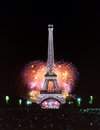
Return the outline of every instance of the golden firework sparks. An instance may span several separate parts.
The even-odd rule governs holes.
[[[30,98],[31,101],[35,102],[37,99],[40,93],[40,90],[42,90],[44,81],[45,79],[46,69],[47,65],[46,61],[44,64],[42,61],[32,61],[34,62],[30,62],[27,64],[25,66],[21,73],[21,86],[23,86],[23,90],[26,85],[28,90],[29,90],[28,94]],[[57,80],[59,87],[62,92],[62,94],[64,98],[65,99],[72,90],[75,85],[75,84],[77,77],[78,73],[77,70],[72,63],[64,62],[55,62],[55,72],[57,75]],[[54,91],[53,83],[51,81],[48,86],[48,91]]]

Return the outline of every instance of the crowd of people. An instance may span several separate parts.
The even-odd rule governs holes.
[[[41,109],[23,108],[4,108],[0,109],[0,130],[37,130],[74,130],[100,130],[100,109],[96,108],[97,109],[92,108],[82,109],[61,109],[56,110],[48,109]]]

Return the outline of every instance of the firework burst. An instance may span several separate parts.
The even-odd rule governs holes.
[[[21,83],[20,88],[22,88],[22,90],[26,88],[27,88],[29,97],[30,100],[34,102],[36,101],[43,87],[43,85],[45,78],[47,64],[46,62],[38,61],[32,61],[34,62],[30,62],[24,66],[24,68],[21,73],[20,80],[21,78],[20,85]],[[77,80],[78,74],[77,70],[73,64],[71,63],[66,62],[62,61],[58,62],[55,62],[55,72],[57,75],[57,81],[60,89],[64,98],[65,99],[75,86]],[[48,86],[48,90],[53,91],[54,89],[53,84],[51,81]]]

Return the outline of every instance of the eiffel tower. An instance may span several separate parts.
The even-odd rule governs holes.
[[[53,39],[53,26],[54,25],[50,24],[48,26],[48,53],[47,64],[47,68],[45,76],[45,79],[42,91],[41,91],[39,96],[36,102],[36,103],[41,105],[43,101],[47,99],[52,99],[50,98],[58,100],[60,103],[60,104],[64,104],[65,102],[65,101],[62,95],[57,82],[57,76],[55,72],[54,59],[54,54]],[[54,82],[53,83],[54,89],[54,91],[49,92],[48,90],[48,86],[50,81]]]

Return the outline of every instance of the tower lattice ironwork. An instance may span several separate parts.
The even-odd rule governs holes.
[[[52,81],[54,86],[54,90],[56,91],[60,91],[59,86],[58,88],[57,78],[56,80],[57,75],[55,73],[54,58],[54,52],[53,37],[53,25],[48,25],[48,51],[47,66],[47,72],[45,76],[45,82],[44,80],[43,90],[46,91],[48,90],[48,87],[49,81]]]
[[[36,102],[38,104],[40,104],[45,100],[49,98],[53,98],[57,100],[62,104],[66,103],[65,102],[65,101],[62,95],[57,82],[57,75],[55,73],[54,57],[54,52],[53,37],[53,26],[54,25],[50,24],[48,26],[48,53],[47,64],[47,68],[45,76],[45,80],[44,82],[42,91],[41,91],[39,96]],[[53,82],[54,90],[53,92],[48,92],[48,85],[51,80]]]
[[[55,72],[54,61],[54,51],[53,38],[53,25],[48,25],[48,52],[47,65],[47,74],[54,73]]]

